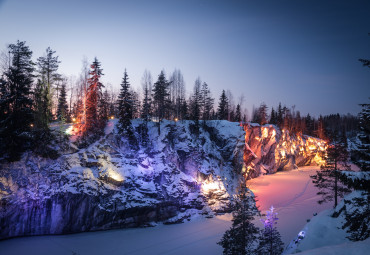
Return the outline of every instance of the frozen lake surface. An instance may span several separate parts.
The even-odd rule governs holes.
[[[161,225],[151,228],[144,228],[113,230],[69,235],[29,237],[0,241],[0,255],[17,255],[21,254],[34,255],[56,255],[73,254],[84,255],[103,254],[116,255],[173,254],[188,254],[192,255],[201,254],[222,254],[222,248],[216,244],[221,238],[223,234],[231,225],[231,215],[227,214],[210,219],[196,218],[183,224],[169,225]],[[314,213],[330,208],[332,204],[317,205],[317,189],[313,186],[309,176],[315,173],[318,167],[304,167],[297,170],[279,172],[273,175],[262,176],[247,182],[257,197],[257,204],[263,213],[273,205],[278,213],[278,228],[285,244],[290,242],[306,224],[306,220],[312,217]],[[262,228],[262,224],[256,218],[256,225]]]

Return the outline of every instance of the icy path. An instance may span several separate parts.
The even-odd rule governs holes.
[[[298,233],[308,221],[306,220],[312,218],[314,213],[317,213],[326,209],[332,208],[333,203],[328,203],[320,205],[316,202],[320,199],[317,194],[317,188],[313,186],[310,176],[316,173],[319,168],[310,166],[308,167],[303,167],[296,170],[280,172],[272,175],[267,175],[248,181],[249,187],[254,193],[256,197],[257,203],[262,213],[264,213],[273,205],[278,213],[278,222],[277,227],[282,237],[283,242],[287,245],[290,241],[296,237]],[[262,223],[256,223],[257,226],[262,227]]]
[[[50,255],[75,254],[82,255],[107,254],[111,255],[118,254],[132,255],[157,254],[174,254],[178,255],[185,254],[195,255],[200,254],[222,254],[222,248],[216,244],[221,238],[223,234],[231,225],[229,214],[211,219],[197,219],[183,224],[171,225],[161,225],[151,228],[126,229],[57,236],[47,236],[19,238],[4,241],[0,241],[0,255],[7,255],[25,254]],[[277,173],[273,175],[263,176],[248,182],[257,197],[260,208],[264,213],[272,204],[279,214],[278,228],[286,245],[305,225],[307,219],[311,218],[314,213],[331,207],[331,204],[318,205],[316,191],[309,177],[319,168],[311,167],[307,167],[297,170]],[[261,223],[256,219],[256,224],[261,227]]]

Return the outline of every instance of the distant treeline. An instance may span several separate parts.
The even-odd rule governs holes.
[[[142,78],[140,91],[134,90],[130,85],[128,72],[124,70],[120,89],[117,93],[109,84],[101,84],[100,79],[103,73],[100,62],[96,58],[90,66],[84,60],[79,78],[62,76],[58,71],[60,62],[56,52],[47,47],[44,56],[38,57],[35,63],[32,59],[32,52],[25,42],[18,41],[14,44],[10,44],[0,55],[0,151],[4,158],[10,158],[15,159],[36,140],[41,147],[51,140],[50,123],[57,120],[62,123],[72,122],[78,125],[84,136],[91,134],[102,132],[109,118],[119,118],[119,131],[132,137],[131,119],[140,118],[145,122],[154,121],[160,123],[162,119],[176,120],[193,120],[195,133],[199,131],[200,124],[213,119],[241,122],[253,121],[262,124],[271,123],[292,133],[301,133],[325,138],[332,133],[343,133],[354,134],[357,126],[357,120],[355,116],[349,115],[338,115],[320,116],[317,120],[309,115],[303,117],[294,107],[288,108],[280,104],[268,114],[268,107],[263,102],[258,109],[253,109],[250,119],[246,109],[243,105],[245,100],[242,95],[235,101],[231,91],[223,90],[216,105],[209,85],[197,77],[189,97],[186,96],[185,82],[181,71],[176,69],[167,77],[163,70],[154,83],[150,72],[146,70]],[[145,133],[145,128],[140,130]]]

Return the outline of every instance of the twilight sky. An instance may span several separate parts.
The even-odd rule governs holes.
[[[145,69],[150,70],[155,81],[163,68],[168,75],[176,68],[181,70],[185,79],[187,91],[191,91],[197,75],[210,86],[213,96],[218,100],[222,90],[231,89],[235,99],[244,94],[246,106],[251,113],[252,105],[258,106],[263,101],[271,108],[281,102],[289,106],[295,105],[302,114],[310,113],[314,115],[336,113],[349,113],[357,114],[360,109],[358,103],[368,102],[370,95],[370,69],[361,66],[359,58],[370,58],[370,2],[366,0],[338,1],[315,0],[303,1],[201,0],[121,0],[90,1],[74,0],[53,1],[41,0],[0,0],[0,50],[6,50],[6,45],[21,40],[27,42],[33,52],[33,60],[42,55],[48,46],[55,50],[61,61],[59,72],[68,75],[79,75],[84,56],[91,62],[95,56],[101,61],[104,75],[103,82],[112,84],[118,89],[126,67],[133,87],[141,88],[140,81]]]

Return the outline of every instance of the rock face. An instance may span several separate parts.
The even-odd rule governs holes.
[[[247,177],[253,178],[258,176],[261,174],[268,174],[283,170],[289,170],[297,168],[298,166],[313,165],[320,165],[323,163],[322,154],[326,149],[327,144],[323,140],[316,138],[298,134],[296,135],[291,135],[285,130],[279,130],[275,125],[267,125],[261,126],[253,124],[244,125],[246,132],[244,154],[245,169],[244,172]]]
[[[109,121],[104,137],[85,148],[79,149],[71,142],[69,150],[56,160],[46,159],[27,153],[17,162],[0,164],[0,239],[28,235],[59,234],[127,227],[147,226],[156,222],[173,223],[180,222],[194,213],[211,214],[229,210],[231,198],[241,181],[242,174],[254,177],[262,173],[269,173],[315,162],[316,153],[304,154],[311,152],[312,142],[318,146],[321,141],[310,137],[294,138],[272,126],[239,126],[239,124],[225,121],[209,121],[206,126],[201,128],[199,134],[191,133],[194,128],[191,121],[162,121],[159,136],[157,123],[149,123],[148,143],[144,142],[139,134],[140,119],[132,123],[136,131],[137,142],[134,146],[126,139],[117,135],[114,121]]]

